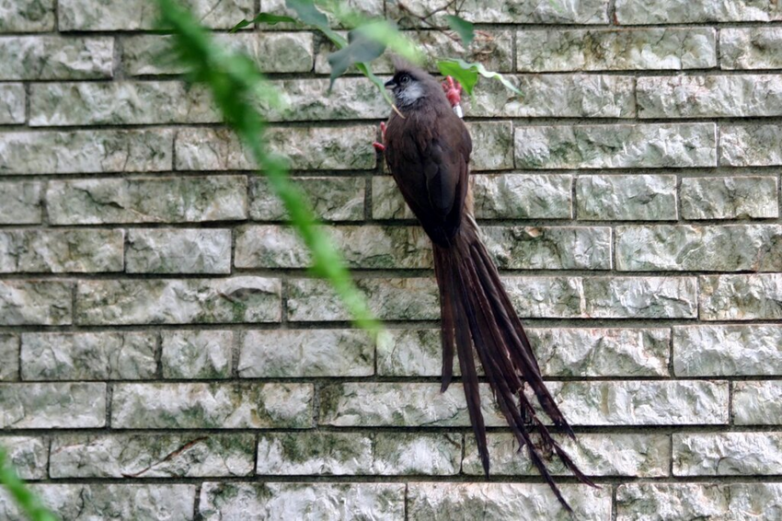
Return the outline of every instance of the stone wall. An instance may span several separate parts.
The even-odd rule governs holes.
[[[389,110],[363,76],[343,79],[327,97],[329,46],[313,33],[282,25],[230,35],[226,30],[259,9],[280,11],[284,0],[197,0],[190,2],[223,43],[247,50],[284,90],[295,110],[271,114],[274,148],[291,156],[295,174],[346,255],[376,313],[386,321],[391,335],[377,345],[355,329],[325,283],[307,278],[307,254],[283,223],[286,216],[232,134],[223,129],[204,92],[179,83],[177,66],[153,60],[167,38],[151,32],[155,12],[149,0],[0,0],[0,438],[20,472],[64,519],[208,520],[297,519],[453,520],[458,519],[568,519],[525,455],[519,453],[484,387],[493,476],[483,479],[459,384],[439,393],[438,309],[429,248],[370,144]],[[508,75],[524,93],[520,99],[485,79],[464,107],[473,140],[477,214],[515,305],[526,322],[551,389],[580,438],[567,449],[602,488],[579,487],[561,466],[552,466],[580,520],[782,519],[782,222],[779,218],[779,180],[782,157],[782,3],[772,0],[466,0],[463,14],[481,29],[466,55]],[[436,55],[453,55],[464,50],[438,31],[410,32]],[[399,0],[356,1],[368,13],[402,17]],[[21,519],[7,497],[0,496],[0,519]],[[437,0],[404,1],[412,10],[438,6]]]

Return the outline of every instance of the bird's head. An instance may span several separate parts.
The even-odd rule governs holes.
[[[395,99],[395,103],[399,108],[406,109],[412,109],[416,108],[426,101],[445,99],[442,93],[442,90],[436,80],[426,72],[409,64],[397,62],[395,65],[396,70],[392,79],[385,83],[386,88],[391,89]]]

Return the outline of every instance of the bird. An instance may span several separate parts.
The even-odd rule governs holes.
[[[452,379],[454,355],[457,351],[468,412],[485,475],[489,477],[490,463],[474,351],[478,357],[498,407],[507,421],[521,449],[526,446],[530,459],[566,510],[572,511],[551,474],[541,453],[556,454],[565,466],[584,484],[597,486],[581,472],[538,416],[524,390],[529,386],[542,411],[551,419],[553,425],[575,439],[575,435],[545,384],[530,342],[483,241],[474,216],[469,167],[472,143],[468,129],[453,107],[459,104],[459,91],[449,76],[443,87],[427,72],[397,58],[393,77],[384,85],[393,94],[394,106],[386,125],[381,124],[383,143],[376,147],[383,152],[390,171],[404,199],[431,240],[436,281],[438,286],[441,315],[442,370],[441,391],[447,390]],[[536,447],[531,437],[533,426],[538,435],[540,448]]]

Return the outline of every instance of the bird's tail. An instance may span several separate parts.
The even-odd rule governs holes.
[[[472,219],[467,219],[449,246],[434,245],[434,264],[440,295],[442,322],[441,330],[443,351],[442,390],[448,388],[452,375],[454,345],[458,351],[461,374],[469,413],[485,474],[489,475],[489,461],[484,420],[481,412],[478,380],[473,351],[474,346],[496,401],[521,447],[526,446],[531,460],[566,509],[571,510],[549,472],[539,450],[531,441],[529,427],[536,427],[544,452],[555,453],[567,468],[582,482],[595,486],[577,467],[551,435],[548,429],[538,417],[524,391],[524,384],[529,384],[541,408],[555,425],[574,438],[574,434],[545,385],[529,341],[499,277],[497,270],[481,240],[477,226]]]

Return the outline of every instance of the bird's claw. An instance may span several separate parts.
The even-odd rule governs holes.
[[[452,107],[455,107],[460,104],[461,100],[462,86],[450,76],[447,76],[445,80],[442,84],[443,91],[445,92],[446,96]]]
[[[381,152],[385,151],[385,146],[383,143],[375,141],[374,143],[373,141],[373,147],[377,150]],[[384,143],[385,140],[386,124],[383,122],[380,123],[381,138]]]

